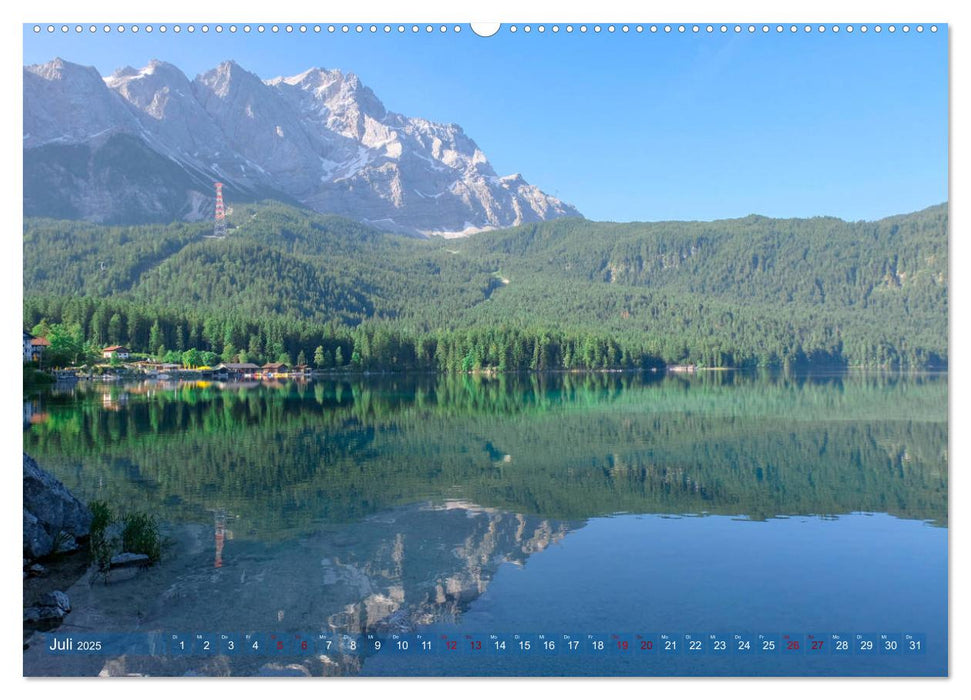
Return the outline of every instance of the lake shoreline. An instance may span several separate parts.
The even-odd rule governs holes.
[[[449,372],[434,370],[317,370],[304,374],[279,374],[268,376],[251,376],[235,377],[204,370],[173,370],[162,374],[139,371],[127,371],[122,373],[80,374],[71,376],[71,381],[57,381],[57,385],[69,385],[77,381],[100,382],[127,382],[153,380],[214,381],[231,383],[289,381],[304,382],[310,380],[371,377],[380,378],[403,377],[478,377],[493,378],[515,376],[553,376],[618,375],[679,376],[706,373],[737,373],[747,375],[768,374],[774,376],[827,376],[854,373],[870,373],[900,375],[939,375],[948,373],[948,368],[897,368],[881,366],[819,364],[785,368],[781,366],[753,367],[682,365],[668,365],[662,368],[545,369],[541,370],[511,370],[485,369]],[[39,386],[24,386],[24,393],[46,389],[49,385]]]

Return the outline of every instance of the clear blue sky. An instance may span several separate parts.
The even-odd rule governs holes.
[[[488,39],[473,35],[466,25],[460,34],[340,34],[157,33],[36,34],[24,27],[24,64],[44,62],[56,56],[96,68],[104,75],[123,65],[142,66],[154,57],[176,64],[191,78],[230,57],[265,79],[320,66],[356,72],[391,111],[460,125],[478,143],[500,175],[520,171],[528,181],[574,205],[590,219],[604,220],[716,219],[756,213],[778,217],[832,215],[851,220],[870,219],[915,210],[947,200],[948,96],[947,25],[935,33],[789,33],[676,33],[501,33]]]

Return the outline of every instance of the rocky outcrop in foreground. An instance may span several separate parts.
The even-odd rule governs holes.
[[[76,539],[89,536],[92,516],[88,508],[67,490],[63,483],[39,467],[35,460],[23,453],[23,553],[25,558],[36,559],[58,552],[72,551],[77,548]]]
[[[71,605],[68,595],[61,591],[53,591],[40,597],[33,606],[24,609],[23,618],[24,622],[36,626],[48,628],[55,626],[61,622],[71,609]]]

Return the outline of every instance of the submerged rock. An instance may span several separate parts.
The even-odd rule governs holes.
[[[24,452],[23,457],[23,554],[32,559],[49,555],[55,551],[72,551],[77,548],[75,539],[89,536],[92,519],[92,514],[86,506],[69,492],[62,482],[40,468],[34,460]]]
[[[117,583],[135,578],[141,570],[150,566],[151,562],[149,555],[128,552],[124,552],[111,558],[109,564],[109,569],[105,574],[105,583],[110,584]]]
[[[150,565],[150,557],[145,554],[139,554],[128,552],[124,552],[111,558],[110,563],[110,568],[121,568],[142,566],[146,567]]]

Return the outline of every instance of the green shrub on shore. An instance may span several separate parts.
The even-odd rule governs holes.
[[[91,528],[91,534],[93,538],[97,534],[104,534],[105,530],[114,520],[114,514],[109,504],[104,501],[94,501],[89,504],[89,509],[93,516]]]
[[[93,517],[90,534],[89,547],[93,560],[101,571],[108,571],[115,544],[109,536],[107,530],[114,520],[114,514],[109,504],[104,501],[94,501],[88,504]]]
[[[158,521],[156,516],[141,512],[131,512],[118,516],[106,501],[94,501],[88,504],[93,516],[89,545],[92,558],[100,571],[106,572],[110,567],[111,558],[117,554],[123,552],[147,555],[153,564],[160,560],[163,541],[159,531]],[[115,523],[121,523],[121,536],[111,536],[110,526]]]
[[[160,535],[157,517],[146,513],[137,512],[125,515],[122,520],[124,526],[122,533],[122,549],[127,552],[148,555],[151,562],[156,563],[161,557],[162,540]]]

